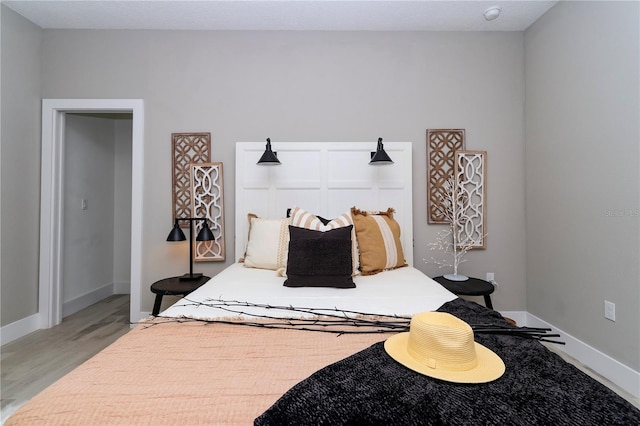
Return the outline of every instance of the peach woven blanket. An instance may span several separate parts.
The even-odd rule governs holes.
[[[154,324],[141,324],[82,365],[46,389],[23,406],[6,421],[5,425],[70,424],[131,425],[142,424],[165,425],[173,424],[248,425],[291,387],[317,370],[385,339],[388,335],[372,334],[339,335],[297,330],[271,330],[234,325],[191,322]]]

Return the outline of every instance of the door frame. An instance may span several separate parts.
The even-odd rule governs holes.
[[[140,299],[142,276],[142,245],[144,161],[144,104],[142,99],[42,99],[41,187],[40,230],[39,298],[38,309],[40,328],[50,328],[62,322],[62,286],[64,226],[63,228],[64,162],[65,114],[70,112],[111,113],[132,113],[132,183],[131,239],[130,320],[133,324],[143,318],[140,311]]]

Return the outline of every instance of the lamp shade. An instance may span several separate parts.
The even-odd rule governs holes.
[[[210,241],[215,239],[215,238],[209,226],[207,221],[205,220],[203,225],[196,238],[196,241]]]
[[[381,165],[392,164],[394,163],[388,155],[384,150],[382,140],[384,139],[380,138],[378,140],[376,152],[372,152],[371,158],[370,165]]]
[[[167,241],[172,242],[181,241],[185,241],[186,239],[185,235],[181,229],[178,224],[178,220],[176,220],[172,229],[166,240]]]
[[[186,238],[183,232],[180,228],[178,224],[180,220],[189,221],[189,228],[190,232],[189,243],[189,273],[178,277],[182,281],[189,281],[199,279],[203,276],[202,273],[193,273],[193,251],[194,245],[193,240],[194,228],[193,221],[204,221],[203,225],[196,238],[196,241],[207,241],[214,240],[215,238],[209,226],[206,218],[188,217],[175,218],[174,226],[167,238],[168,242],[186,241]]]
[[[281,164],[277,157],[277,153],[273,152],[271,146],[270,138],[265,139],[267,142],[265,151],[257,163],[259,165],[277,165]]]

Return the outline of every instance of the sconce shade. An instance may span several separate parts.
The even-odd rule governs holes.
[[[179,280],[183,281],[188,281],[198,279],[203,276],[202,273],[193,273],[193,235],[194,231],[193,224],[194,221],[204,221],[203,225],[196,238],[196,241],[207,241],[214,240],[215,238],[209,226],[206,218],[180,217],[182,218],[176,218],[174,224],[173,228],[168,236],[166,241],[170,242],[185,241],[186,238],[179,226],[179,220],[189,221],[190,236],[189,241],[189,273],[179,277]]]
[[[277,165],[281,164],[277,157],[277,153],[272,151],[271,143],[269,138],[266,139],[267,142],[265,151],[257,163],[259,165]]]
[[[203,225],[196,238],[196,241],[208,241],[215,240],[215,238],[209,226],[207,221],[205,220]]]
[[[185,235],[179,226],[178,221],[177,219],[174,224],[173,228],[167,238],[166,241],[173,242],[181,241],[185,241],[186,239]]]
[[[384,139],[380,138],[378,140],[376,151],[371,153],[371,161],[368,163],[371,165],[381,165],[392,164],[394,163],[388,155],[384,150],[382,140]]]

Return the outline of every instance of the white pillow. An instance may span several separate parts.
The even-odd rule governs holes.
[[[263,219],[249,213],[249,235],[244,260],[245,267],[275,270],[286,268],[288,255],[289,233],[288,226],[290,223],[290,219]]]
[[[351,215],[351,211],[347,211],[336,218],[330,221],[325,226],[317,216],[306,211],[298,207],[293,207],[290,213],[291,221],[291,225],[313,230],[323,231],[323,232],[334,229],[351,225],[354,225],[354,223]],[[359,267],[359,255],[356,234],[354,226],[351,233],[352,247],[353,276],[360,274]]]

